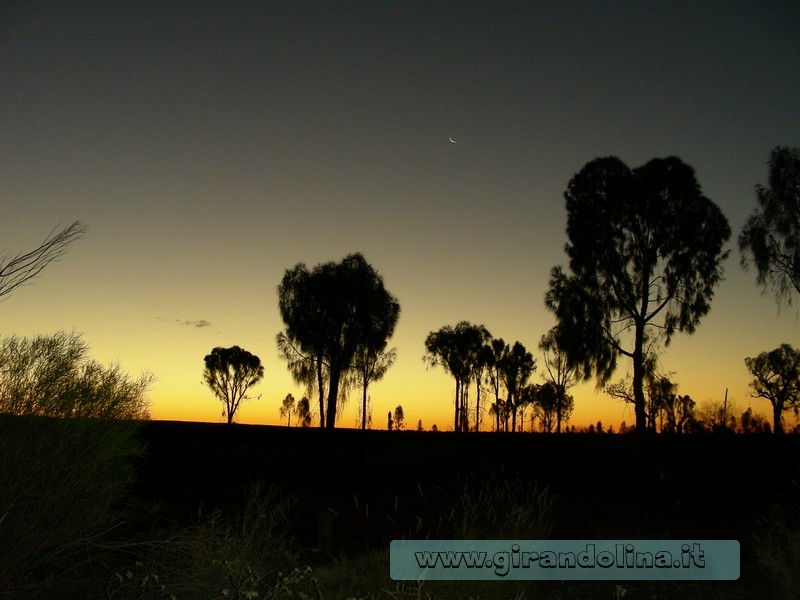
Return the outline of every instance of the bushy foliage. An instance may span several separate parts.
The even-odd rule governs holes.
[[[149,403],[147,392],[154,380],[153,374],[145,373],[133,380],[116,362],[106,366],[88,357],[89,347],[78,334],[61,332],[50,335],[38,335],[32,338],[12,336],[0,341],[0,412],[13,414],[68,418],[106,418],[140,420],[149,418]]]

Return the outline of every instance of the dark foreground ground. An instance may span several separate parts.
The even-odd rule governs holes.
[[[547,489],[554,502],[547,518],[550,539],[736,539],[742,542],[742,581],[749,591],[758,588],[754,539],[777,506],[791,511],[800,504],[800,436],[753,436],[737,435],[655,436],[642,440],[630,435],[465,434],[311,429],[154,421],[143,424],[140,433],[149,449],[141,464],[137,494],[178,521],[195,519],[199,512],[234,508],[242,502],[248,488],[256,483],[275,485],[296,500],[292,531],[299,548],[319,546],[318,518],[324,512],[333,526],[332,553],[346,556],[386,546],[391,539],[423,537],[454,506],[465,489],[481,487],[479,482],[511,480]],[[495,511],[505,509],[488,503],[479,507],[491,523],[503,522]]]

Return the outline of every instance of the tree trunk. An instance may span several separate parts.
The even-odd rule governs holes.
[[[783,409],[781,404],[775,403],[773,406],[773,430],[774,434],[783,434],[783,429],[781,419]]]
[[[647,429],[647,423],[646,404],[643,390],[644,376],[644,354],[643,350],[644,340],[644,321],[637,319],[635,325],[635,343],[633,355],[633,383],[634,403],[636,423],[636,433],[642,435],[646,433]]]
[[[366,430],[366,422],[367,400],[367,383],[365,378],[363,387],[362,410],[362,421],[361,426],[362,430]]]
[[[332,364],[330,368],[330,375],[328,395],[327,410],[325,425],[326,429],[335,429],[335,424],[339,382],[342,370]]]
[[[515,392],[513,395],[509,392],[509,400],[511,403],[512,419],[512,423],[511,432],[517,432],[516,426],[517,408],[517,395]]]
[[[321,356],[317,356],[317,373],[318,387],[319,397],[320,419],[320,428],[324,428],[325,426],[324,396],[322,370],[322,363]]]
[[[475,431],[478,432],[480,431],[480,381],[478,380],[476,387],[476,406],[475,415],[476,415],[475,419],[476,427]]]
[[[561,433],[561,427],[562,409],[564,402],[566,394],[565,390],[562,386],[558,385],[557,388],[557,395],[556,418],[556,433]]]
[[[459,400],[460,396],[459,392],[460,390],[458,377],[455,377],[456,387],[455,386],[454,417],[454,432],[458,432],[460,423],[459,414]]]

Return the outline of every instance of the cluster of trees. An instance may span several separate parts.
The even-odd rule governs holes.
[[[568,215],[568,268],[553,267],[545,302],[556,318],[555,344],[563,350],[568,365],[576,369],[583,379],[595,378],[600,386],[608,383],[621,356],[632,360],[633,381],[609,386],[609,392],[634,404],[636,432],[654,431],[656,418],[666,418],[668,430],[680,431],[690,419],[694,404],[690,397],[677,395],[669,379],[654,376],[653,349],[658,342],[667,346],[676,332],[692,333],[709,310],[716,286],[722,278],[724,261],[729,252],[722,250],[731,233],[727,220],[717,206],[703,195],[692,168],[675,157],[653,160],[633,170],[613,156],[592,161],[570,180],[565,196]],[[790,302],[792,292],[800,292],[800,149],[779,147],[771,153],[769,186],[757,186],[759,207],[748,220],[738,240],[744,266],[757,265],[759,285],[775,290],[777,300]],[[754,396],[768,399],[773,406],[773,431],[782,432],[781,415],[789,407],[799,410],[798,375],[790,346],[784,346],[745,361],[754,379],[751,385]]]
[[[423,360],[430,365],[444,368],[455,379],[454,414],[454,431],[480,431],[485,412],[491,415],[495,431],[516,431],[524,429],[525,410],[531,409],[531,423],[538,419],[543,431],[560,431],[562,421],[568,420],[574,406],[574,400],[566,391],[576,382],[575,371],[566,361],[551,332],[543,337],[539,346],[543,353],[548,380],[542,385],[529,382],[538,365],[532,354],[517,340],[512,346],[500,338],[493,338],[485,326],[462,321],[454,326],[445,326],[427,335]],[[475,384],[475,401],[473,406],[470,399],[470,387]],[[489,393],[490,400],[481,401]],[[492,397],[494,401],[485,409]]]
[[[614,156],[589,161],[570,181],[566,190],[568,267],[553,267],[544,301],[557,323],[540,341],[546,373],[543,385],[529,383],[538,363],[519,341],[511,345],[492,337],[485,326],[463,322],[431,332],[425,340],[425,362],[445,369],[455,380],[453,427],[455,431],[480,430],[485,415],[490,413],[496,430],[515,431],[523,427],[527,408],[544,431],[559,430],[572,411],[573,400],[567,391],[580,380],[594,379],[612,395],[634,405],[636,432],[689,430],[695,405],[690,396],[676,394],[676,384],[656,373],[656,346],[668,346],[676,332],[693,333],[710,308],[717,284],[721,281],[731,230],[719,207],[704,195],[692,169],[675,156],[653,160],[633,169]],[[352,385],[362,387],[361,426],[365,428],[369,415],[367,386],[384,375],[395,359],[395,349],[385,350],[399,316],[399,303],[384,287],[382,277],[357,253],[339,262],[322,263],[310,271],[302,262],[286,272],[279,287],[279,307],[286,329],[277,336],[278,346],[296,382],[305,385],[309,396],[317,394],[320,425],[331,429]],[[778,147],[771,154],[769,186],[757,186],[759,207],[746,223],[738,240],[743,266],[756,265],[758,284],[775,291],[778,302],[791,302],[792,292],[800,292],[800,149]],[[788,344],[745,361],[753,377],[753,396],[767,399],[773,407],[773,431],[782,432],[781,416],[788,409],[800,410],[800,389],[797,353]],[[608,385],[620,358],[631,359],[632,381]],[[469,395],[474,384],[474,403]]]
[[[286,360],[294,381],[306,387],[307,396],[317,395],[320,427],[334,429],[338,412],[346,401],[350,387],[357,385],[362,389],[362,428],[366,428],[368,412],[368,386],[383,376],[394,361],[396,353],[394,348],[387,350],[388,339],[392,336],[400,314],[400,305],[396,298],[385,289],[382,276],[358,253],[347,255],[341,262],[322,263],[310,271],[303,262],[286,271],[278,288],[279,310],[286,327],[277,337],[278,350]]]

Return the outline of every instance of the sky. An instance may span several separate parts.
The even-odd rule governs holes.
[[[278,424],[281,399],[303,394],[279,359],[274,337],[283,329],[275,292],[284,272],[301,262],[310,267],[361,251],[402,305],[392,345],[398,360],[383,380],[370,387],[375,427],[386,427],[386,413],[401,403],[409,425],[452,427],[453,380],[422,361],[427,333],[462,320],[483,324],[496,337],[522,342],[539,360],[532,382],[542,381],[538,340],[556,322],[543,303],[551,267],[565,264],[566,216],[563,194],[570,178],[595,157],[614,155],[634,168],[656,157],[676,155],[694,168],[703,192],[719,206],[731,224],[730,256],[709,312],[694,335],[678,335],[662,356],[662,368],[698,403],[723,400],[769,415],[767,401],[749,398],[744,358],[798,339],[798,304],[780,309],[740,265],[735,239],[756,204],[754,185],[766,182],[769,153],[777,145],[800,146],[800,5],[784,2],[140,2],[6,2],[0,13],[0,247],[7,258],[38,245],[53,228],[81,220],[87,234],[34,281],[0,302],[0,335],[30,336],[63,330],[80,332],[98,361],[117,361],[134,377],[146,369],[158,378],[150,392],[153,418],[219,422],[222,406],[202,382],[203,358],[213,347],[238,345],[261,357],[266,376],[237,414],[242,423]],[[632,412],[586,383],[572,389],[576,405],[572,424],[633,422]],[[339,427],[356,425],[356,394],[338,420]],[[616,380],[630,369],[622,360]]]

